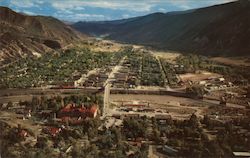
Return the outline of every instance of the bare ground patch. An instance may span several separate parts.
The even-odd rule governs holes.
[[[211,58],[211,60],[227,65],[238,66],[250,66],[250,59],[249,57],[241,58],[235,58],[219,57],[213,57],[215,58]]]
[[[182,81],[184,82],[188,81],[192,81],[196,82],[194,81],[199,81],[204,80],[211,77],[222,77],[222,75],[215,73],[213,73],[205,71],[201,71],[198,73],[188,73],[179,75]]]

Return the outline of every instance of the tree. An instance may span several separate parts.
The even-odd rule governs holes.
[[[191,94],[195,95],[200,98],[204,98],[203,97],[205,93],[204,87],[198,85],[194,85],[186,88],[186,92]]]
[[[34,96],[33,95],[31,103],[32,109],[32,111],[36,111],[37,108],[40,104],[40,99],[39,101],[38,97]]]
[[[247,97],[250,98],[250,85],[247,89]]]
[[[224,153],[220,146],[219,145],[217,141],[213,140],[213,141],[208,142],[207,146],[210,152],[208,152],[212,155],[209,156],[208,154],[208,157],[224,157]]]
[[[103,135],[100,141],[102,147],[106,149],[108,149],[112,147],[113,146],[113,142],[111,137],[108,135],[104,136]]]
[[[129,119],[124,119],[123,125],[124,123],[124,129],[126,132],[126,136],[131,138],[144,137],[146,134],[146,128],[147,124],[141,120],[138,121],[138,120],[127,118]]]
[[[47,147],[47,143],[48,141],[46,137],[37,137],[37,141],[36,145],[38,148],[45,149],[43,148]]]
[[[74,158],[81,157],[81,150],[79,145],[75,142],[75,144],[74,144],[71,152],[71,156]]]
[[[153,135],[154,137],[153,138],[156,143],[161,143],[162,141],[161,137],[160,136],[160,131],[158,129],[154,129],[153,131]]]
[[[42,97],[41,95],[41,99],[39,100],[41,100],[40,105],[42,109],[47,110],[48,108],[47,97],[43,95]]]
[[[203,122],[208,128],[211,128],[212,127],[212,123],[211,120],[208,115],[204,115]]]
[[[115,127],[111,129],[111,130],[114,135],[114,141],[117,143],[115,144],[120,144],[122,140],[122,136],[121,131],[117,128]]]
[[[199,127],[199,121],[196,115],[193,113],[190,118],[188,122],[188,123],[191,127],[195,128]]]
[[[94,158],[98,157],[98,149],[96,145],[95,144],[91,144],[91,145],[87,147],[87,148],[83,150],[81,157],[86,158]]]
[[[9,109],[11,107],[13,107],[13,102],[11,101],[10,100],[7,104],[6,108]]]

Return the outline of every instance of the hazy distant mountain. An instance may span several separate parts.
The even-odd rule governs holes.
[[[104,34],[108,35],[107,38],[124,42],[141,44],[153,46],[158,48],[188,52],[192,52],[210,55],[250,55],[250,2],[247,0],[242,0],[240,1],[198,9],[181,12],[161,13],[156,13],[145,16],[129,19],[116,21],[98,22],[78,22],[73,25],[74,28],[82,32],[92,35],[100,35]]]
[[[4,62],[31,54],[36,55],[39,53],[43,53],[50,50],[54,49],[58,49],[72,42],[81,38],[78,34],[69,27],[60,21],[52,17],[36,16],[30,16],[14,12],[10,9],[5,7],[0,7],[0,59],[1,63]]]

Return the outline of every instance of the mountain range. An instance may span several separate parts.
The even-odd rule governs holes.
[[[24,14],[18,13],[6,7],[0,7],[0,62],[1,64],[9,62],[28,55],[40,55],[46,52],[61,48],[66,46],[74,41],[84,38],[84,36],[69,27],[59,20],[52,17],[38,16],[29,16]]]
[[[250,50],[250,0],[240,0],[234,2],[202,8],[184,11],[164,13],[155,13],[144,16],[111,21],[83,22],[72,23],[70,22],[65,23],[53,17],[39,16],[31,16],[16,12],[6,7],[0,7],[0,65],[13,61],[19,58],[32,55],[39,56],[47,52],[63,48],[77,41],[88,38],[86,35],[95,36],[100,36],[109,39],[125,43],[146,45],[155,48],[165,50],[178,51],[184,53],[194,53],[211,56],[249,56]]]
[[[155,13],[144,16],[127,19],[111,21],[91,22],[78,22],[72,25],[72,27],[79,31],[89,35],[100,36],[104,36],[105,38],[122,42],[145,45],[160,49],[178,51],[189,53],[195,53],[212,56],[224,55],[229,56],[242,56],[250,54],[250,1],[246,0],[240,0],[234,2],[203,8],[195,9],[186,11],[163,13]]]

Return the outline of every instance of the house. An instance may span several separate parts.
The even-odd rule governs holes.
[[[41,118],[53,118],[53,113],[54,115],[53,110],[42,110],[38,112],[38,116]]]
[[[173,67],[177,74],[181,74],[185,73],[185,69],[184,65],[176,65],[178,64],[174,65]]]
[[[206,83],[206,81],[204,79],[203,81],[199,81],[200,86],[201,85],[205,85]]]
[[[130,118],[139,118],[141,116],[138,114],[128,113],[130,114],[126,114],[125,117]]]
[[[24,138],[28,136],[28,132],[25,130],[23,129],[19,131],[18,134],[20,137]]]
[[[52,136],[53,137],[57,136],[61,131],[61,128],[53,127],[47,127],[49,128],[45,128],[44,131],[46,133]]]
[[[157,122],[161,124],[165,124],[169,121],[171,120],[171,115],[158,114],[154,116],[156,117],[155,118]]]
[[[119,114],[114,114],[111,116],[117,119],[120,119],[121,117],[121,115]]]
[[[222,82],[226,81],[225,80],[225,78],[221,77],[217,78],[216,77],[215,81]]]

